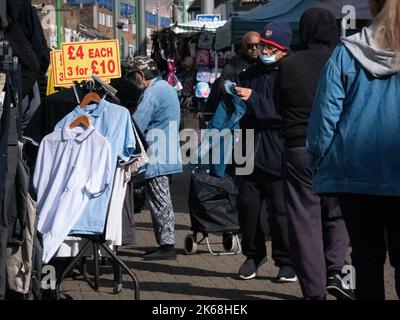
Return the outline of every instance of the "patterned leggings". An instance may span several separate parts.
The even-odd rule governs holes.
[[[149,202],[156,240],[159,245],[175,245],[175,239],[174,232],[175,218],[169,188],[169,180],[167,176],[160,176],[158,177],[152,178],[146,186],[147,193],[149,197]]]

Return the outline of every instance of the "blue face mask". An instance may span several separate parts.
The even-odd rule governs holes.
[[[260,58],[260,59],[264,64],[269,65],[274,63],[277,62],[275,53],[274,55],[262,55],[261,53]]]

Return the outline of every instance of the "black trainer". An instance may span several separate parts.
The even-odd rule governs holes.
[[[296,282],[297,280],[296,272],[295,271],[293,267],[289,266],[282,266],[279,271],[275,279],[275,282],[278,283],[285,283]]]
[[[258,269],[267,261],[267,257],[266,256],[262,258],[247,258],[245,262],[242,265],[239,270],[239,277],[244,280],[249,280],[255,278],[257,275]]]
[[[158,249],[150,251],[145,253],[144,258],[144,260],[176,260],[177,256],[176,251],[173,246],[160,246]]]
[[[326,295],[319,295],[321,296],[308,297],[304,297],[304,299],[302,299],[306,301],[315,300],[326,300]]]
[[[336,272],[328,276],[327,283],[327,290],[328,292],[339,300],[355,300],[355,298],[354,291],[345,283],[344,283],[340,273]]]

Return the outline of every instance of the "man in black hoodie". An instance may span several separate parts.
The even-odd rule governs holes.
[[[325,299],[327,290],[338,298],[352,298],[352,291],[342,281],[341,270],[345,263],[345,258],[349,242],[346,228],[337,199],[332,197],[320,197],[312,193],[312,175],[308,165],[306,146],[306,132],[316,89],[321,72],[338,41],[336,22],[335,18],[329,10],[313,8],[306,11],[303,15],[300,22],[300,32],[302,44],[302,50],[284,60],[277,77],[275,91],[275,102],[282,117],[281,135],[285,138],[284,151],[284,191],[288,214],[289,239],[291,255],[302,290],[305,299]]]
[[[240,75],[236,89],[236,93],[246,102],[247,110],[240,123],[241,128],[245,130],[254,130],[255,137],[254,164],[254,171],[251,175],[238,177],[239,181],[240,213],[239,219],[242,235],[242,244],[243,252],[247,259],[240,268],[239,277],[246,280],[254,278],[257,274],[257,270],[265,260],[266,256],[265,235],[269,226],[272,242],[272,257],[276,265],[280,269],[276,278],[276,282],[293,282],[297,280],[289,254],[287,222],[287,216],[283,196],[281,173],[283,142],[279,134],[282,119],[276,110],[273,99],[273,91],[276,75],[280,65],[289,52],[292,36],[290,25],[286,23],[269,23],[260,34],[259,57],[257,65],[248,69]],[[264,203],[267,207],[265,211],[261,209]],[[268,217],[264,217],[263,212],[267,212]]]

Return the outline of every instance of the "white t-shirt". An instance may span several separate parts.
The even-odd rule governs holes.
[[[89,199],[101,195],[109,186],[111,179],[111,150],[109,142],[91,126],[86,129],[79,127],[71,129],[66,125],[62,130],[55,131],[44,138],[40,145],[34,176],[33,183],[37,191],[38,211],[39,216],[38,229],[43,235],[43,262],[48,263],[83,212]]]

